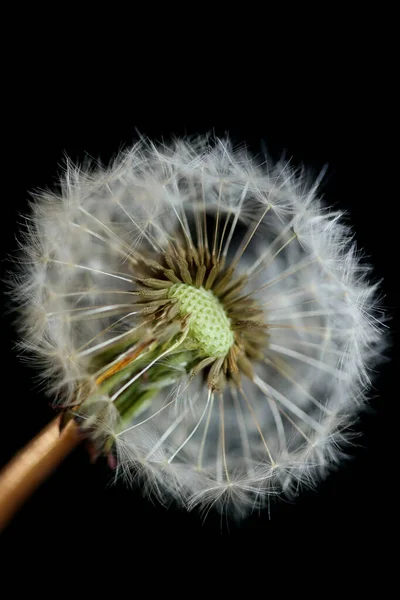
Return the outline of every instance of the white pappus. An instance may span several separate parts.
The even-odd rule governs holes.
[[[95,167],[80,169],[68,163],[60,192],[36,195],[21,244],[24,253],[12,289],[20,307],[23,352],[34,356],[56,404],[86,432],[98,454],[106,454],[117,473],[165,502],[175,499],[188,509],[213,507],[241,516],[264,505],[272,495],[294,496],[302,485],[313,486],[343,457],[350,427],[367,398],[371,370],[377,363],[385,342],[376,284],[369,283],[369,269],[362,263],[341,213],[325,207],[317,195],[319,182],[310,185],[304,172],[296,172],[288,164],[259,163],[243,149],[234,149],[228,140],[202,138],[176,140],[168,146],[158,146],[144,139],[118,157],[110,168]]]

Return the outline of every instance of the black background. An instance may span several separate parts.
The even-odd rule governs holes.
[[[394,178],[386,161],[395,154],[383,139],[383,131],[389,126],[383,106],[377,105],[368,92],[371,81],[356,67],[348,69],[345,76],[330,63],[323,68],[326,75],[312,76],[313,64],[306,62],[298,79],[292,76],[289,63],[286,86],[280,85],[271,69],[266,77],[240,69],[238,73],[209,82],[202,61],[188,80],[170,69],[140,73],[133,64],[121,80],[112,77],[107,67],[94,75],[90,63],[81,68],[79,84],[69,62],[45,67],[26,53],[24,65],[12,79],[8,108],[2,117],[7,156],[2,175],[5,181],[1,212],[3,257],[14,251],[20,213],[25,213],[30,191],[55,185],[65,153],[75,161],[84,161],[86,154],[106,163],[120,148],[128,146],[137,138],[137,132],[157,140],[168,140],[171,134],[180,135],[213,132],[217,135],[228,133],[236,143],[246,142],[255,153],[260,151],[264,142],[271,156],[278,159],[284,150],[295,166],[304,161],[315,175],[328,163],[328,169],[322,189],[327,202],[347,211],[358,241],[374,265],[376,278],[383,278],[384,304],[393,316],[397,305],[398,249],[396,218],[398,191],[383,184]],[[112,486],[110,474],[102,461],[92,466],[83,447],[76,450],[26,504],[2,536],[8,553],[13,549],[22,560],[38,550],[46,562],[59,555],[62,566],[69,555],[68,568],[102,552],[102,563],[118,565],[120,558],[114,551],[127,545],[134,564],[139,555],[173,562],[194,548],[207,548],[203,558],[207,563],[209,552],[227,545],[239,556],[261,550],[267,557],[282,541],[286,547],[283,556],[302,553],[305,544],[310,543],[318,555],[318,547],[337,545],[345,562],[361,552],[379,554],[389,538],[396,511],[397,460],[393,448],[392,414],[398,399],[393,360],[381,367],[372,392],[371,411],[361,417],[359,446],[353,449],[353,459],[332,475],[313,493],[305,492],[297,502],[278,505],[237,525],[211,514],[204,523],[197,513],[187,514],[173,508],[167,509],[142,498],[139,490],[126,490],[122,482]],[[12,347],[17,338],[8,309],[8,299],[4,294],[1,324],[1,460],[3,464],[54,416],[47,397],[36,385],[34,369],[21,363]],[[172,545],[180,548],[179,554],[169,554]],[[11,263],[2,261],[2,271],[7,272]],[[394,333],[394,320],[389,325]]]

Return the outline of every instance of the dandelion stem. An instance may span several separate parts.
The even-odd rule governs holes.
[[[59,464],[81,441],[82,437],[74,420],[70,421],[60,433],[60,417],[57,417],[48,425],[15,456],[0,474],[0,531],[7,525],[17,511],[35,490],[53,471]]]

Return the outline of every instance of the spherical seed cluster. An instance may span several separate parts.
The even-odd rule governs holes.
[[[205,357],[223,357],[227,355],[234,341],[234,337],[230,322],[221,303],[211,290],[206,290],[203,288],[198,288],[185,284],[176,284],[169,288],[169,297],[179,299],[179,310],[182,315],[190,315],[189,328],[189,336],[193,340],[194,344]]]
[[[240,515],[265,505],[270,495],[295,495],[302,485],[313,486],[342,458],[350,427],[367,398],[371,375],[382,349],[382,314],[374,285],[340,213],[325,208],[317,195],[318,182],[311,185],[303,173],[295,173],[285,164],[258,163],[243,150],[234,151],[228,141],[180,140],[168,147],[158,147],[142,140],[107,169],[83,170],[68,165],[61,195],[47,193],[37,198],[23,243],[25,255],[14,287],[21,309],[24,354],[35,352],[42,374],[60,405],[75,416],[99,452],[107,454],[128,482],[138,482],[145,494],[156,494],[164,503],[173,497],[188,509],[216,507]]]

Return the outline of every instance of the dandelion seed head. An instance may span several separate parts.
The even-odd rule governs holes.
[[[373,371],[384,347],[383,316],[379,303],[379,285],[370,281],[370,273],[340,212],[328,209],[318,197],[318,181],[314,184],[287,164],[258,163],[244,149],[234,149],[228,141],[201,138],[159,147],[145,139],[118,157],[110,168],[97,167],[81,169],[68,162],[61,193],[38,195],[21,241],[22,255],[19,274],[14,277],[14,294],[20,306],[21,346],[25,355],[33,356],[55,402],[86,431],[98,453],[107,454],[118,475],[166,503],[175,499],[188,509],[198,507],[206,513],[213,507],[242,516],[265,505],[272,495],[296,495],[302,486],[313,486],[344,458],[350,428],[367,399]]]

